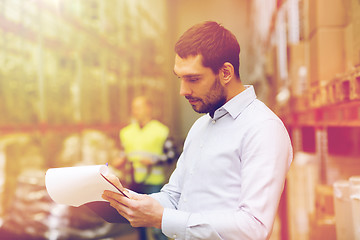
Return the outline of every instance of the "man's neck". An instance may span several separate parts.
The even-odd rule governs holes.
[[[234,97],[245,90],[247,88],[240,82],[236,84],[238,86],[233,86],[233,87],[228,89],[227,101],[225,102],[227,102]]]
[[[142,128],[151,121],[150,117],[149,119],[145,119],[145,120],[138,121],[138,123],[140,127],[141,128]]]

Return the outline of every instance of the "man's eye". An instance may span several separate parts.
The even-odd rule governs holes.
[[[189,78],[188,81],[191,82],[195,82],[199,80],[199,78]]]

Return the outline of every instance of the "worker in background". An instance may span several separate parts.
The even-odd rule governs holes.
[[[205,22],[193,26],[182,35],[174,47],[176,53],[174,71],[180,82],[180,94],[186,98],[197,113],[207,113],[197,120],[190,130],[185,141],[182,153],[168,183],[158,193],[147,195],[128,192],[129,199],[113,191],[104,191],[103,198],[134,226],[151,226],[161,229],[166,236],[176,239],[209,239],[214,240],[227,239],[269,239],[271,234],[286,176],[292,160],[292,146],[287,130],[279,118],[263,103],[257,99],[253,86],[242,84],[239,72],[239,61],[240,47],[234,35],[221,25],[215,22]],[[126,191],[117,178],[114,184]]]
[[[166,176],[165,171],[165,165],[175,156],[175,152],[173,150],[173,144],[169,138],[169,128],[157,120],[152,119],[152,104],[146,96],[140,96],[133,99],[131,107],[132,115],[134,121],[122,129],[121,129],[119,134],[121,143],[123,148],[128,165],[133,169],[132,174],[132,183],[129,187],[140,193],[149,194],[159,192],[165,181]],[[154,239],[168,239],[158,228],[147,231],[152,234]],[[140,240],[147,239],[146,228],[139,228]]]

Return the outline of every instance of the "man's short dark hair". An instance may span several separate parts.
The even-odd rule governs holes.
[[[211,68],[214,73],[217,74],[225,62],[229,62],[233,65],[236,77],[240,78],[239,71],[239,61],[240,47],[236,38],[232,33],[217,22],[207,21],[195,25],[189,29],[180,37],[175,46],[175,51],[177,55],[182,58],[186,58],[190,56],[202,55],[203,59],[203,66]]]

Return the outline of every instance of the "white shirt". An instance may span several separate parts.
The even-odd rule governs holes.
[[[199,117],[190,130],[184,144],[183,152],[179,159],[175,170],[171,176],[168,184],[163,187],[160,193],[151,196],[157,200],[165,207],[162,222],[162,232],[170,238],[179,239],[237,239],[266,239],[270,237],[286,175],[292,160],[292,147],[287,131],[280,119],[267,107],[257,99],[252,86],[246,86],[246,90],[240,93],[217,110],[212,119],[209,114]]]

